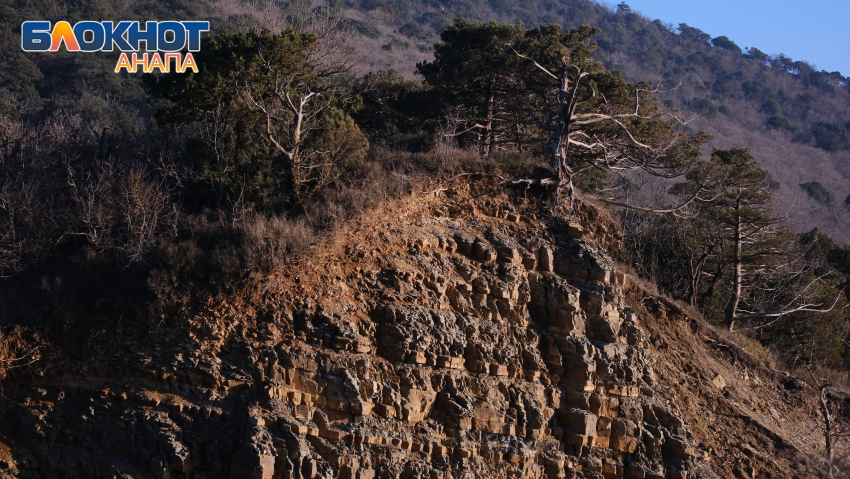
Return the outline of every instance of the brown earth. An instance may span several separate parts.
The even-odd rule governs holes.
[[[93,339],[90,357],[43,358],[36,374],[7,379],[0,411],[0,477],[80,477],[435,478],[510,477],[555,478],[814,477],[821,446],[811,387],[770,369],[665,298],[650,294],[609,259],[619,244],[619,229],[605,211],[581,200],[569,212],[536,190],[499,185],[497,179],[466,177],[388,203],[339,228],[299,262],[273,274],[252,279],[239,294],[218,296],[185,323],[176,320],[144,334],[113,334]]]

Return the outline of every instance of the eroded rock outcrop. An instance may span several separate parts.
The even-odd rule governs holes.
[[[664,396],[648,359],[646,334],[622,294],[627,277],[615,270],[607,253],[617,245],[616,227],[590,206],[582,206],[568,218],[558,217],[524,195],[491,189],[488,196],[475,195],[475,186],[463,185],[435,197],[414,198],[395,209],[341,233],[312,258],[263,281],[251,299],[214,303],[180,330],[156,332],[146,339],[114,338],[94,359],[48,364],[42,376],[22,382],[14,392],[19,405],[4,405],[3,435],[10,446],[8,470],[21,477],[170,477],[339,478],[430,477],[629,478],[696,477],[699,467],[691,432]]]

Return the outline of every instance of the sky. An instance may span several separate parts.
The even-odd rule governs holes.
[[[770,55],[782,53],[796,61],[805,61],[816,66],[817,70],[839,71],[845,76],[850,76],[850,3],[846,0],[771,0],[625,0],[631,8],[647,17],[677,26],[682,22],[699,29],[714,37],[725,35],[742,48],[755,47]],[[606,2],[612,5],[618,4],[618,0]]]

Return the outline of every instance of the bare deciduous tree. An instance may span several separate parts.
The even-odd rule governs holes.
[[[828,379],[819,376],[817,362],[814,355],[815,345],[813,340],[806,347],[802,348],[798,354],[808,355],[804,367],[817,394],[815,406],[817,410],[815,419],[824,440],[824,465],[828,477],[835,477],[847,472],[850,465],[846,456],[836,456],[836,452],[843,451],[846,455],[847,448],[850,444],[850,421],[848,421],[848,410],[843,401],[829,393],[832,385]]]
[[[258,51],[260,62],[241,79],[236,79],[236,88],[250,111],[261,114],[264,120],[266,136],[277,152],[285,158],[293,194],[298,198],[308,189],[318,188],[332,180],[334,172],[332,158],[323,151],[305,148],[310,136],[318,127],[323,113],[332,104],[325,94],[317,91],[318,79],[306,63],[293,68],[291,64],[283,63],[267,52]]]

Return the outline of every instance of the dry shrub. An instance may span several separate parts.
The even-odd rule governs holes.
[[[115,254],[125,266],[145,262],[162,235],[172,230],[177,219],[177,205],[165,180],[154,175],[142,164],[134,163],[123,165],[114,160],[96,161],[92,169],[73,181],[71,196],[77,223],[74,227],[79,231],[75,234],[85,238],[90,249],[98,253]]]
[[[347,220],[383,201],[411,190],[426,175],[415,158],[418,154],[411,155],[407,153],[390,151],[381,147],[372,147],[365,161],[358,164],[356,170],[349,171],[347,181],[338,183],[332,187],[327,188],[304,206],[304,217],[309,225],[318,231],[328,231],[340,222]]]
[[[244,237],[244,260],[246,268],[250,271],[271,271],[283,265],[287,259],[296,256],[310,246],[314,238],[314,231],[303,219],[291,220],[280,217],[267,217],[263,215],[255,214],[243,221],[242,226]]]
[[[155,245],[163,229],[170,229],[177,216],[176,207],[163,181],[153,179],[142,167],[132,167],[121,185],[121,211],[123,218],[123,239],[120,250],[126,258],[129,263],[137,263],[143,261],[146,255]]]
[[[437,137],[434,147],[429,151],[425,153],[414,153],[411,158],[428,171],[455,173],[459,171],[462,163],[466,157],[471,156],[478,157],[478,156],[458,147],[456,141],[443,137]]]
[[[695,306],[689,304],[681,300],[676,299],[672,300],[674,304],[689,315],[702,321],[707,321],[700,310]]]
[[[616,262],[616,269],[624,273],[628,276],[628,281],[632,282],[639,289],[652,295],[658,296],[660,294],[656,284],[643,278],[632,266],[621,262]]]
[[[243,268],[242,242],[243,238],[236,224],[226,218],[223,212],[204,211],[200,214],[184,216],[179,223],[176,236],[160,241],[156,253],[160,266],[152,270],[146,284],[156,299],[150,309],[154,317],[183,316],[191,312],[194,306],[207,295],[216,289],[229,287],[242,276]]]
[[[41,358],[42,350],[44,346],[40,338],[29,329],[19,326],[15,326],[7,332],[0,331],[0,382],[16,371],[29,367],[35,363]]]
[[[726,328],[718,326],[712,327],[723,343],[736,346],[769,367],[775,369],[779,363],[776,353],[757,340],[739,332],[729,332]],[[675,306],[683,313],[704,323],[705,319],[698,309],[682,301],[673,299],[668,296],[658,292],[656,284],[643,279],[632,267],[617,262],[617,269],[627,274],[631,285],[644,292],[663,299],[670,306]]]
[[[270,271],[283,266],[287,260],[296,256],[312,244],[315,236],[314,230],[306,220],[250,212],[238,218],[231,218],[220,211],[207,211],[197,215],[188,215],[181,220],[176,237],[161,242],[156,252],[162,267],[152,270],[146,285],[156,298],[151,310],[154,316],[165,317],[172,315],[182,316],[188,313],[208,295],[216,291],[230,288],[253,273]]]

